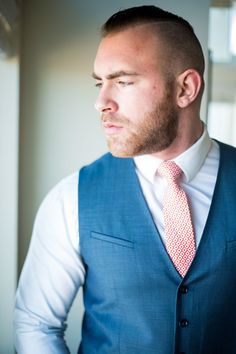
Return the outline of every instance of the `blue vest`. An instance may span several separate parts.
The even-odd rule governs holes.
[[[108,154],[81,170],[79,180],[79,217],[81,253],[86,269],[86,278],[84,288],[84,298],[85,312],[82,329],[82,340],[78,353],[89,354],[180,354],[236,354],[236,149],[220,143],[220,166],[210,211],[200,244],[193,262],[186,276],[182,279],[170,260],[146,203],[135,171],[133,159],[115,158]]]

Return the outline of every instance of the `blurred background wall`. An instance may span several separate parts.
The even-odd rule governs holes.
[[[15,289],[17,278],[17,229],[18,197],[17,192],[18,188],[17,184],[18,178],[18,97],[19,71],[18,60],[15,58],[7,61],[3,58],[0,58],[0,128],[1,133],[0,144],[0,238],[0,250],[1,254],[0,259],[0,354],[12,354],[12,313]]]
[[[0,113],[2,137],[1,142],[1,196],[0,200],[1,220],[0,226],[1,234],[0,244],[2,253],[0,260],[1,271],[0,288],[1,299],[0,306],[0,354],[13,354],[11,325],[13,301],[17,278],[25,258],[30,240],[33,221],[40,203],[46,194],[60,179],[101,155],[107,149],[100,126],[98,115],[93,108],[96,92],[91,75],[93,68],[93,61],[99,39],[99,27],[111,14],[122,8],[150,3],[150,1],[112,1],[48,0],[24,0],[21,6],[20,70],[17,53],[13,59],[5,58],[0,61],[0,84],[1,94]],[[197,2],[192,0],[159,0],[152,3],[183,16],[191,22],[203,46],[207,63],[208,61],[208,23],[210,0],[201,0]],[[69,317],[69,326],[66,336],[72,353],[76,353],[80,336],[80,321],[82,314],[81,294],[76,300]],[[205,95],[201,117],[206,121],[207,109],[207,95]]]
[[[19,22],[19,6],[12,0],[1,0],[0,3],[0,135],[0,238],[0,354],[13,354],[12,327],[12,314],[17,277],[17,246],[18,242],[17,238],[18,200],[18,137],[19,115],[19,32],[18,24]]]

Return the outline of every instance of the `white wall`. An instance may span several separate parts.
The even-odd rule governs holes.
[[[0,150],[0,164],[1,168],[0,179],[0,249],[1,251],[0,264],[0,354],[13,354],[12,325],[12,313],[17,276],[17,208],[18,170],[18,75],[18,61],[15,59],[9,60],[0,58],[0,90],[1,94],[0,105],[0,125],[1,129]]]
[[[100,127],[98,116],[92,106],[97,92],[93,87],[91,76],[93,60],[98,42],[98,28],[112,13],[122,8],[144,4],[150,4],[150,1],[98,1],[44,0],[40,1],[30,0],[25,0],[23,8],[23,23],[21,69],[21,115],[20,138],[20,211],[19,215],[20,227],[19,252],[21,265],[25,256],[29,241],[34,217],[41,200],[50,188],[64,176],[79,168],[83,164],[91,161],[100,155],[107,149]],[[175,1],[169,0],[154,1],[154,4],[177,13],[190,20],[202,42],[206,54],[207,51],[209,0],[192,1],[184,0]],[[69,329],[67,335],[73,354],[78,344],[80,329],[76,321],[80,315],[76,312],[80,312],[78,301],[70,316]]]

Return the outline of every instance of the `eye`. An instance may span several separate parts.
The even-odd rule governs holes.
[[[134,84],[132,83],[134,82],[126,81],[118,81],[118,85],[122,87],[126,87]]]
[[[96,82],[95,85],[95,87],[100,88],[102,87],[102,82]]]

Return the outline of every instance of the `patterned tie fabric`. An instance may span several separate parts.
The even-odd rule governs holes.
[[[163,207],[164,224],[166,239],[166,248],[169,255],[177,270],[183,278],[187,272],[196,252],[195,240],[192,222],[191,219],[189,207],[186,194],[178,183],[178,180],[183,171],[172,161],[163,161],[158,168],[158,173],[167,180],[168,185],[164,194]]]

